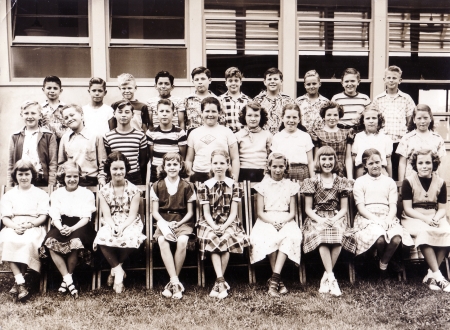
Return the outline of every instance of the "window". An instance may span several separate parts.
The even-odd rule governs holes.
[[[26,0],[11,0],[11,10],[12,14],[11,25],[12,36],[11,49],[11,58],[12,76],[16,78],[43,77],[51,73],[60,77],[79,78],[91,77],[91,60],[89,40],[88,15],[88,0],[50,0],[46,1]]]
[[[187,57],[185,37],[185,0],[110,0],[110,46],[109,50],[110,70],[110,77],[116,77],[125,71],[131,73],[138,78],[154,77],[160,70],[168,70],[177,78],[186,78]]]

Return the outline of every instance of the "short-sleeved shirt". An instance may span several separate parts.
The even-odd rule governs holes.
[[[114,129],[104,135],[104,144],[107,151],[109,153],[113,151],[119,151],[125,155],[130,163],[131,169],[129,173],[133,173],[140,170],[139,159],[139,153],[141,149],[147,149],[147,142],[146,135],[140,131],[133,128],[131,132],[125,133],[120,133],[115,129]]]
[[[294,104],[294,100],[289,96],[280,92],[274,99],[267,98],[267,91],[263,91],[255,97],[253,101],[260,103],[261,106],[267,110],[268,116],[268,121],[264,127],[264,129],[268,129],[274,135],[279,132],[279,128],[282,122],[282,111],[283,107],[287,104]]]
[[[242,124],[239,121],[239,114],[246,105],[252,99],[243,93],[235,100],[230,96],[228,91],[219,97],[221,99],[222,107],[222,111],[224,115],[225,121],[225,126],[230,128],[233,132],[237,132],[242,128]]]
[[[354,142],[352,146],[352,155],[355,155],[355,166],[358,166],[362,164],[362,155],[364,151],[368,149],[373,148],[379,151],[381,155],[381,163],[383,166],[387,166],[387,161],[386,157],[391,157],[393,150],[393,143],[391,138],[387,135],[381,132],[375,134],[369,133],[368,135],[364,130],[355,136]]]
[[[148,145],[153,146],[153,156],[152,165],[157,166],[162,165],[162,161],[163,157],[166,153],[171,152],[179,153],[179,146],[187,146],[187,139],[185,131],[179,127],[175,126],[172,126],[172,129],[168,131],[163,131],[159,125],[158,127],[149,129],[146,134],[147,135]]]
[[[398,90],[398,94],[391,96],[385,91],[374,98],[373,105],[382,113],[385,120],[385,126],[383,130],[386,134],[390,136],[394,143],[399,142],[402,137],[407,133],[407,125],[406,118],[411,116],[415,107],[415,103],[409,95]]]
[[[85,127],[87,127],[90,131],[99,136],[103,137],[104,134],[110,130],[108,122],[113,116],[113,112],[114,112],[113,108],[105,104],[104,104],[99,108],[95,109],[90,105],[88,104],[82,107],[83,111],[83,115]]]
[[[311,131],[311,138],[316,147],[319,148],[323,146],[331,146],[336,153],[338,160],[341,164],[341,166],[345,166],[345,161],[347,146],[349,144],[353,144],[354,134],[352,129],[339,129],[335,132],[329,132],[323,129],[320,129]]]
[[[48,121],[48,125],[43,126],[48,129],[55,134],[58,140],[66,133],[69,129],[65,124],[61,110],[66,104],[60,101],[57,107],[53,108],[49,103],[47,99],[45,102],[41,104],[42,108],[42,115],[46,117]]]
[[[361,114],[367,105],[371,103],[369,96],[359,93],[353,96],[348,95],[344,92],[342,92],[333,96],[331,101],[335,102],[339,104],[343,107],[344,111],[344,116],[340,119],[339,123],[344,126],[353,127],[357,125]]]
[[[188,131],[203,125],[203,121],[201,107],[201,103],[203,99],[199,97],[196,93],[187,96],[184,100],[185,112],[186,112],[185,117],[186,126],[185,124],[186,131]],[[220,103],[220,100],[215,94],[208,90],[209,94],[207,97],[213,97],[217,98]],[[220,123],[220,117],[219,120]]]
[[[322,119],[320,116],[320,111],[322,107],[325,103],[329,101],[328,99],[321,95],[315,100],[310,100],[307,93],[305,95],[298,97],[294,102],[299,106],[301,113],[301,124],[306,128],[308,133],[315,129],[320,128],[319,124],[322,123]]]
[[[429,131],[429,135],[425,138],[416,132],[418,130],[413,130],[405,135],[400,141],[396,153],[397,153],[406,158],[409,159],[414,152],[423,149],[430,149],[435,152],[436,152],[439,158],[443,158],[446,154],[445,143],[442,137],[437,133],[433,131]]]
[[[237,141],[239,150],[240,168],[259,169],[263,169],[266,167],[267,157],[270,152],[273,137],[270,131],[261,129],[259,132],[250,132],[246,126],[244,128],[237,132],[235,134]]]
[[[197,128],[191,132],[188,138],[188,146],[194,149],[195,154],[193,164],[193,171],[206,173],[210,171],[211,159],[211,153],[217,149],[222,149],[228,151],[230,146],[237,142],[236,138],[232,131],[228,128],[218,124],[213,127],[210,127],[205,125]]]
[[[287,157],[290,163],[308,164],[307,152],[313,149],[314,145],[309,134],[297,129],[297,131],[293,133],[289,133],[284,130],[274,135],[271,148],[272,152],[281,153]]]
[[[385,175],[381,175],[377,177],[373,177],[368,174],[365,174],[355,180],[353,191],[355,202],[356,205],[361,204],[367,205],[370,204],[381,204],[388,205],[397,203],[398,199],[397,187],[395,181],[391,178]]]
[[[145,103],[140,102],[136,99],[137,100],[129,101],[132,105],[134,109],[133,112],[133,116],[130,123],[132,127],[140,131],[143,131],[142,125],[145,124],[147,128],[151,125],[148,107]],[[117,128],[117,122],[114,117],[112,124],[110,120],[110,129]],[[125,100],[119,100],[121,101],[114,102],[111,106],[115,111],[119,104]]]
[[[327,211],[336,211],[340,209],[340,198],[347,198],[349,193],[348,182],[347,178],[341,177],[334,175],[333,180],[333,185],[329,188],[325,188],[319,174],[317,178],[308,178],[304,180],[301,188],[301,192],[307,196],[313,197],[314,210]]]
[[[254,188],[258,193],[264,197],[264,211],[267,212],[274,211],[285,212],[289,212],[290,205],[290,201],[291,197],[298,193],[300,189],[299,184],[288,179],[283,179],[279,181],[275,181],[269,176],[265,176],[263,180],[259,183],[254,186]]]
[[[76,190],[69,192],[64,186],[51,193],[51,205],[49,214],[52,219],[52,221],[61,219],[61,215],[65,215],[69,217],[91,218],[92,213],[96,211],[95,200],[94,195],[91,191],[84,187],[79,186]]]
[[[178,126],[180,126],[178,115],[179,112],[185,112],[185,107],[184,100],[178,97],[172,96],[171,96],[167,99],[171,100],[174,105],[175,110],[174,113],[172,120],[173,125]],[[161,99],[162,98],[158,96],[150,98],[147,102],[148,109],[150,114],[152,114],[152,118],[153,126],[156,127],[160,125],[160,123],[159,119],[157,115],[157,107],[158,103]]]
[[[17,215],[26,215],[38,217],[40,215],[44,215],[48,214],[49,206],[49,197],[46,192],[32,185],[29,190],[20,190],[18,186],[15,187],[5,193],[2,198],[1,203],[1,213],[2,217],[7,217],[12,218]]]
[[[437,176],[434,172],[431,178],[419,177],[416,172],[414,174],[408,177],[403,181],[402,186],[402,200],[411,200],[415,203],[425,203],[430,204],[434,203],[447,204],[447,191],[445,181]]]

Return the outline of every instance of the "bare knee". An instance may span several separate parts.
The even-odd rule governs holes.
[[[186,235],[182,235],[178,237],[177,242],[177,249],[186,249],[188,243],[189,237]]]
[[[170,249],[170,245],[168,241],[163,237],[165,236],[159,236],[158,239],[158,243],[161,250]]]

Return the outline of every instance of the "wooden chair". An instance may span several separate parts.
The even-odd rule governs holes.
[[[150,217],[149,223],[150,231],[150,244],[149,242],[150,250],[149,254],[150,260],[150,268],[149,272],[150,280],[149,285],[150,289],[153,289],[154,281],[154,276],[153,274],[154,270],[164,270],[166,269],[164,265],[160,266],[154,266],[155,250],[155,246],[158,246],[158,242],[153,238],[154,232],[155,227],[156,229],[156,224],[153,220],[153,214],[152,203],[150,199],[149,203],[150,207],[150,213],[149,217]],[[198,245],[197,238],[195,237],[189,239],[189,244],[195,244],[195,251],[197,255],[197,265],[183,265],[183,269],[197,269],[198,274],[197,279],[198,277],[198,286],[202,286],[202,266],[200,258],[200,254],[198,250]],[[193,216],[195,217],[196,212]],[[195,221],[195,218],[192,220]]]
[[[150,231],[150,225],[149,221],[150,217],[149,196],[149,185],[138,185],[137,187],[142,191],[140,198],[139,208],[138,212],[144,224],[144,228],[146,237],[147,237],[143,244],[144,244],[145,254],[146,254],[145,259],[146,264],[145,267],[131,267],[124,270],[128,271],[141,271],[145,270],[146,274],[146,288],[149,289],[150,287],[150,238],[151,240]],[[97,272],[97,288],[101,288],[101,276],[102,272],[109,272],[111,268],[103,269],[102,270],[100,266]],[[99,202],[97,212],[98,213],[97,220],[95,227],[96,231],[101,227],[100,218],[102,217],[101,208]]]
[[[248,249],[245,249],[244,254],[245,255],[246,263],[229,263],[227,269],[230,267],[248,267],[249,284],[254,283],[254,277],[252,267],[250,263],[249,254]],[[249,235],[248,227],[247,222],[248,219],[246,215],[243,211],[243,204],[244,203],[240,202],[238,208],[238,216],[240,220],[244,227],[246,234]],[[204,261],[200,259],[201,273],[201,284],[204,288],[206,284],[205,275],[205,268]],[[199,203],[199,199],[197,199],[196,215],[198,219],[203,216],[203,206]],[[246,191],[244,182],[244,196],[242,200],[244,201],[246,200],[245,191]],[[196,185],[197,189],[199,184],[197,181]]]
[[[47,271],[46,267],[41,267],[40,280],[40,287],[39,289],[41,294],[45,293],[46,291],[47,275]],[[0,200],[2,199],[5,193],[13,188],[14,187],[8,187],[4,185],[1,186],[0,195]],[[50,196],[53,190],[53,186],[49,185],[50,186],[42,187],[37,187],[43,190]],[[47,232],[48,232],[50,224],[49,218],[47,218],[47,223],[44,223]],[[10,271],[5,270],[1,270],[0,273],[12,273],[11,269]],[[2,228],[2,222],[0,218],[0,231]]]
[[[247,199],[246,207],[247,219],[246,225],[248,229],[247,230],[248,235],[250,235],[254,224],[258,218],[257,213],[257,193],[252,194],[252,190],[257,183],[258,182],[251,182],[247,181],[243,184],[245,184]],[[302,213],[300,203],[300,190],[296,196],[296,206],[295,219],[301,230],[302,220]],[[303,284],[306,279],[305,267],[301,260],[299,267],[299,274],[300,282]],[[252,275],[252,279],[251,283],[256,283],[256,277],[254,267],[252,264],[250,268]]]

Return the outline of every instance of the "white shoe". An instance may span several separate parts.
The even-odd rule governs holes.
[[[173,297],[172,296],[172,284],[170,281],[165,287],[162,293],[161,293],[164,297],[169,298]]]
[[[209,296],[213,298],[217,298],[219,294],[219,287],[217,282],[215,282],[215,283],[209,295]]]
[[[443,277],[439,280],[434,280],[435,283],[439,289],[445,292],[450,292],[450,282],[448,281]],[[430,290],[431,288],[431,283],[430,285]]]
[[[430,277],[431,279],[432,277],[432,272],[429,268],[427,273],[423,279],[422,283],[423,282],[425,284],[429,284]]]
[[[341,291],[339,287],[336,279],[333,279],[329,285],[330,289],[330,294],[337,297],[342,295]]]
[[[219,283],[218,286],[218,292],[219,292],[217,296],[218,299],[223,299],[228,296],[227,288],[226,287],[225,283]]]
[[[320,282],[319,294],[320,293],[328,293],[330,290],[328,281],[328,277],[326,272],[324,272],[324,274]]]

